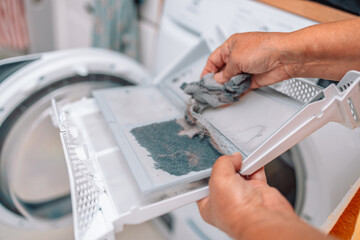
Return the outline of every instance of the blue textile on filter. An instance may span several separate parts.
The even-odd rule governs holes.
[[[138,22],[136,5],[133,0],[95,0],[95,6],[94,10],[95,20],[93,32],[93,46],[103,48],[114,50],[125,54],[139,61],[139,43]]]

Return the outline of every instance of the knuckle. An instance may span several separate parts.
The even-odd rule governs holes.
[[[239,33],[235,33],[231,35],[229,39],[233,40],[237,38],[242,34]]]
[[[207,63],[207,65],[214,65],[214,61],[218,59],[219,57],[217,53],[212,53],[209,57]]]
[[[233,34],[229,37],[228,42],[229,46],[232,46],[236,44],[236,42],[244,35],[241,33],[237,33]]]

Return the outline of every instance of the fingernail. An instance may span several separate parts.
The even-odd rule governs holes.
[[[236,156],[238,156],[242,154],[240,152],[236,152],[231,155]]]

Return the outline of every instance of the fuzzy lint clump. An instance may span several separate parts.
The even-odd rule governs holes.
[[[180,134],[184,129],[180,124],[178,120],[165,121],[167,122],[156,123],[132,129],[131,132],[135,137],[139,144],[146,149],[154,160],[155,168],[164,170],[165,171],[172,175],[181,176],[193,171],[201,171],[212,167],[217,158],[221,156],[210,144],[207,136],[196,135],[191,138],[185,134],[186,135]]]

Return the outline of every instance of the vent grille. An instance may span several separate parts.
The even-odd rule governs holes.
[[[90,169],[86,164],[87,161],[90,161],[86,153],[86,148],[80,144],[67,132],[63,132],[64,139],[68,154],[69,162],[71,166],[71,172],[73,179],[74,186],[74,190],[76,190],[71,193],[76,195],[71,197],[75,200],[75,209],[73,209],[74,219],[74,223],[77,227],[78,232],[76,233],[81,240],[84,234],[90,225],[93,221],[96,215],[99,210],[99,202],[100,190],[97,186],[95,182],[94,177]]]
[[[301,102],[306,103],[310,101],[314,97],[322,90],[322,88],[318,86],[304,80],[300,79],[290,79],[269,86],[277,91],[282,93]]]

